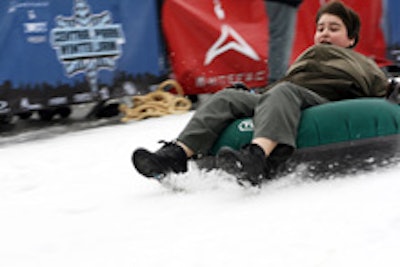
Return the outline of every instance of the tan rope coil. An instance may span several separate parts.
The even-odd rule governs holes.
[[[184,97],[184,93],[182,88],[179,83],[174,80],[170,79],[161,83],[155,91],[142,96],[132,96],[133,107],[131,108],[124,104],[119,105],[119,109],[125,116],[120,120],[123,122],[127,122],[131,120],[139,120],[151,117],[158,117],[170,114],[178,114],[186,112],[190,109],[192,104],[190,100]],[[178,95],[174,95],[170,93],[165,91],[166,86],[172,86],[177,91]]]

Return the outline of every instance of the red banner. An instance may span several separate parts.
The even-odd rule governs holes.
[[[184,88],[186,94],[198,94],[215,92],[229,85],[233,82],[242,81],[250,87],[266,86],[267,79],[268,23],[263,0],[232,1],[228,0],[165,0],[162,17],[164,34],[166,38],[171,62],[175,77]],[[383,9],[381,0],[342,0],[360,15],[362,24],[359,43],[356,50],[376,60],[381,66],[387,64],[386,53],[386,46],[381,25]],[[292,55],[292,61],[305,49],[314,43],[315,23],[315,16],[320,6],[329,0],[304,0],[299,9],[296,34]]]
[[[163,27],[170,53],[170,58],[176,78],[184,88],[186,94],[197,94],[215,92],[235,82],[241,81],[252,87],[262,86],[266,84],[267,74],[266,58],[267,50],[267,23],[264,5],[263,1],[259,0],[235,1],[221,0],[200,1],[196,0],[166,0],[163,7]]]

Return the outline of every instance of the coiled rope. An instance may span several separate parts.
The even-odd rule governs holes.
[[[127,122],[131,120],[140,120],[151,117],[158,117],[170,114],[179,114],[184,113],[190,110],[192,105],[191,101],[184,97],[183,89],[177,81],[170,79],[161,83],[155,91],[142,96],[132,96],[133,107],[131,108],[124,104],[120,104],[119,108],[120,112],[124,115],[121,120],[123,122]],[[172,87],[177,91],[178,95],[175,95],[165,91],[166,87]]]

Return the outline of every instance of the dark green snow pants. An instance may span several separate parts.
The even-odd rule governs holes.
[[[231,123],[237,119],[248,117],[253,117],[254,129],[254,133],[253,137],[264,137],[283,145],[287,145],[295,149],[296,145],[296,139],[298,126],[302,110],[308,107],[317,105],[328,102],[328,100],[305,88],[289,82],[283,82],[278,84],[268,91],[262,94],[253,94],[249,92],[231,89],[227,89],[220,91],[212,96],[197,110],[177,139],[186,145],[197,154],[208,154],[210,150],[222,131]]]

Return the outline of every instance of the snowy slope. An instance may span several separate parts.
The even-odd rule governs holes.
[[[172,177],[183,191],[172,191],[153,181],[140,177],[131,166],[130,157],[133,149],[140,146],[156,149],[160,139],[171,140],[178,134],[193,113],[167,117],[70,133],[45,140],[34,141],[0,147],[0,266],[8,267],[21,266],[59,267],[64,266],[129,267],[136,266],[286,266],[353,266],[399,266],[400,230],[400,166],[365,174],[324,181],[306,181],[290,175],[269,183],[259,191],[245,190],[230,181],[231,177],[217,171],[207,173],[194,169],[190,173]]]

